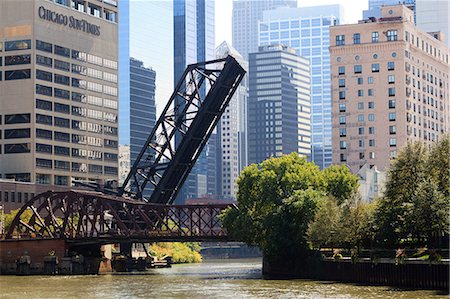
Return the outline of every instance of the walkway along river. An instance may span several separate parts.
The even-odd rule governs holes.
[[[261,272],[261,259],[240,260],[207,260],[200,264],[192,264],[176,265],[168,269],[154,269],[143,272],[86,276],[0,276],[0,298],[84,298],[105,298],[109,299],[130,298],[231,298],[235,299],[246,298],[380,298],[443,298],[447,295],[436,291],[421,291],[401,290],[388,287],[359,286],[351,284],[302,280],[263,280]]]

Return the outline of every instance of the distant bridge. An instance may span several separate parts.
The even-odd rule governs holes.
[[[126,243],[156,242],[163,241],[167,242],[208,241],[225,242],[230,240],[218,217],[224,209],[236,206],[227,204],[221,205],[162,205],[127,199],[123,197],[109,196],[99,192],[85,191],[54,192],[50,191],[39,195],[26,203],[18,213],[6,235],[6,240],[62,239],[71,244],[76,245]]]

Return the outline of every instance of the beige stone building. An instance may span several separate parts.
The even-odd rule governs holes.
[[[118,84],[118,43],[117,0],[58,0],[52,1],[36,0],[32,1],[0,0],[0,178],[47,185],[71,186],[74,179],[98,181],[118,179],[118,120],[117,116]]]
[[[379,20],[374,18],[361,21],[357,24],[335,26],[330,28],[331,74],[332,98],[333,164],[347,164],[355,174],[366,162],[371,169],[375,166],[383,172],[400,149],[409,140],[421,140],[428,143],[437,141],[444,132],[448,132],[450,127],[449,80],[449,49],[437,33],[431,34],[419,31],[413,24],[414,13],[403,5],[381,7],[382,16]]]

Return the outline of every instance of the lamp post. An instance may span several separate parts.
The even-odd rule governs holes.
[[[4,234],[4,206],[2,205],[0,205],[0,235],[3,236]]]

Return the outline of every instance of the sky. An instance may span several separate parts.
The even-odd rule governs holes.
[[[215,0],[216,30],[215,40],[216,46],[225,40],[231,44],[232,38],[231,30],[232,30],[232,0]],[[341,4],[344,8],[344,23],[355,23],[362,18],[362,11],[368,7],[368,0],[298,0],[299,7],[310,6],[334,4]],[[260,0],[253,0],[258,1]]]

